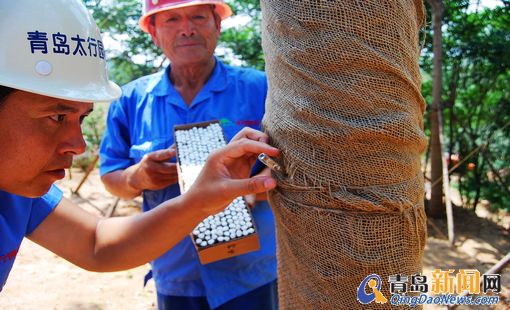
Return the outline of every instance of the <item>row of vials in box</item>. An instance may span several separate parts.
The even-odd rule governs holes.
[[[255,232],[251,218],[244,200],[238,197],[224,211],[212,216],[208,217],[193,230],[196,244],[203,246],[212,245],[221,242],[227,242],[233,239],[249,235]]]
[[[206,161],[208,155],[213,151],[221,147],[226,145],[222,129],[219,123],[212,123],[207,126],[176,130],[175,135],[177,149],[177,153],[180,167],[180,175],[184,192],[188,190],[197,178]],[[247,205],[242,197],[238,197],[220,213],[208,217],[193,230],[193,236],[195,244],[200,247],[205,247],[243,237],[247,236],[255,232],[253,221]]]

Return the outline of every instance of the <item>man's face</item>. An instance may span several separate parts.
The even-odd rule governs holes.
[[[216,47],[217,41],[220,34],[220,26],[221,22],[220,18],[215,19],[212,9],[210,5],[198,5],[160,12],[155,14],[155,24],[149,26],[149,31],[155,44],[161,48],[172,64],[181,65],[188,65],[204,63],[210,61]]]
[[[65,169],[71,166],[73,156],[84,152],[86,147],[80,126],[82,121],[92,110],[93,104],[58,99],[21,91],[14,91],[0,106],[0,190],[28,197],[38,197],[45,194],[53,183],[65,176]]]

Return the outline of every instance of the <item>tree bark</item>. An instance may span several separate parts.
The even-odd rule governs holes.
[[[433,183],[442,178],[443,163],[442,150],[440,135],[441,134],[440,121],[442,110],[441,106],[442,84],[442,32],[441,28],[442,24],[443,9],[443,4],[441,0],[427,0],[432,9],[433,31],[433,99],[431,106],[429,117],[430,117],[431,135],[430,139],[431,173],[431,179]],[[441,181],[431,188],[431,199],[429,204],[428,215],[434,218],[445,218],[445,211],[443,203],[443,182]]]

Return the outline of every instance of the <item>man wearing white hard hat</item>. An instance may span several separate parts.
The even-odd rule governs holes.
[[[177,181],[173,135],[173,126],[219,119],[228,140],[246,125],[259,130],[264,111],[267,88],[265,74],[257,70],[236,68],[223,64],[214,54],[221,27],[221,21],[232,14],[230,7],[221,0],[144,0],[143,14],[139,22],[141,29],[150,34],[153,41],[170,61],[170,65],[158,73],[140,78],[123,87],[123,96],[110,106],[105,134],[100,151],[100,172],[107,189],[113,194],[129,199],[143,194],[143,210],[149,211],[168,198],[181,195]],[[277,309],[275,230],[273,214],[264,197],[259,197],[252,210],[260,241],[260,250],[203,265],[200,261],[190,236],[185,238],[169,251],[152,262],[152,272],[156,285],[159,309]]]
[[[22,240],[25,236],[82,268],[94,271],[116,271],[141,265],[157,257],[173,246],[204,218],[223,209],[233,199],[241,194],[265,191],[275,186],[275,181],[267,177],[247,179],[258,152],[273,152],[276,156],[277,150],[261,142],[268,137],[254,130],[245,130],[236,137],[236,141],[211,156],[204,171],[190,191],[176,199],[163,202],[159,208],[141,215],[121,218],[101,219],[84,211],[65,198],[62,193],[53,183],[65,176],[65,170],[71,166],[73,156],[82,153],[86,148],[80,127],[81,121],[93,110],[93,102],[109,101],[120,97],[120,88],[108,80],[103,45],[96,25],[82,3],[77,0],[19,0],[0,2],[0,143],[2,150],[0,157],[0,257],[0,292],[6,282]],[[206,205],[202,200],[202,192],[208,192],[210,196]]]

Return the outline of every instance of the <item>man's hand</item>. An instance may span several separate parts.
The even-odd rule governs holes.
[[[175,157],[176,153],[175,145],[172,145],[169,149],[160,150],[144,155],[141,161],[137,164],[135,169],[128,179],[128,184],[132,187],[141,191],[144,190],[159,190],[177,183],[178,179],[176,165],[175,163],[170,163],[169,160],[174,157]]]
[[[196,201],[202,201],[201,206],[206,214],[213,214],[222,210],[237,197],[249,194],[265,192],[276,187],[276,181],[270,176],[257,176],[249,178],[252,166],[257,159],[258,154],[263,152],[271,156],[278,156],[279,152],[276,148],[272,147],[265,143],[268,139],[267,135],[253,129],[245,128],[235,136],[228,145],[210,154],[206,163],[200,174],[191,188],[185,194],[192,204],[196,204]]]

